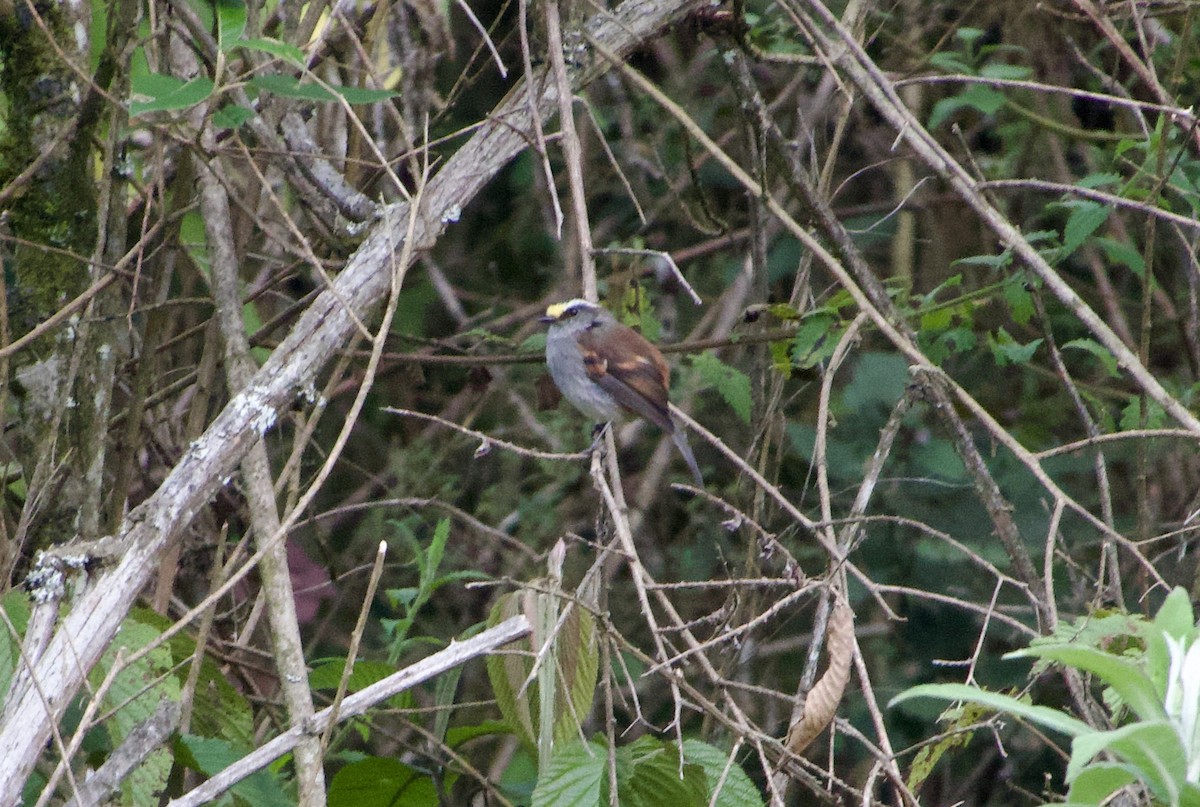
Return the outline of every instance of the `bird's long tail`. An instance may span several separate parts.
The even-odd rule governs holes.
[[[682,455],[693,475],[697,487],[704,488],[704,481],[696,460],[688,442],[685,430],[679,424],[675,424],[675,427],[672,432],[672,439]]]

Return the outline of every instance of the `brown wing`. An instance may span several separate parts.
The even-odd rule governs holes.
[[[669,370],[659,350],[638,333],[620,324],[599,322],[577,337],[588,376],[615,399],[624,408],[651,421],[668,433],[674,433],[674,425],[667,406]]]

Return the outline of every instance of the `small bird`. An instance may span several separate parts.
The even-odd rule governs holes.
[[[539,321],[549,325],[546,346],[546,359],[550,374],[562,395],[583,414],[599,423],[613,421],[626,412],[643,417],[656,425],[670,436],[684,458],[698,486],[703,486],[703,479],[684,432],[672,419],[668,406],[669,370],[660,350],[636,331],[622,324],[607,309],[582,299],[574,299],[549,306]]]

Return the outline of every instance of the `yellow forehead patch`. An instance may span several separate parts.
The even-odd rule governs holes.
[[[547,307],[545,311],[545,315],[556,320],[560,318],[570,303],[556,303]]]

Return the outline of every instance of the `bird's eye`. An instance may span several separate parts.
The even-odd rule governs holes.
[[[573,317],[578,313],[578,308],[567,308],[563,313],[562,318],[565,319]]]

